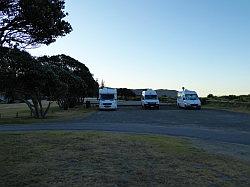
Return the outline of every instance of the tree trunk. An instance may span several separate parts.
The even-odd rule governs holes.
[[[46,118],[46,117],[51,105],[54,102],[49,102],[49,103],[45,110],[44,109],[42,103],[42,101],[37,99],[37,97],[32,97],[32,103],[27,100],[24,100],[25,104],[26,103],[30,110],[32,114],[35,118]]]
[[[32,104],[27,100],[23,100],[27,105],[29,108],[31,112],[32,116],[35,116],[34,105]]]
[[[42,118],[46,118],[44,116],[44,113],[41,99],[38,100],[39,106],[39,114]]]
[[[32,101],[34,106],[35,114],[35,118],[41,118],[39,110],[38,100],[37,97],[32,97]]]
[[[43,114],[43,118],[45,118],[47,114],[48,110],[49,112],[50,105],[54,102],[49,102],[49,103],[46,109]]]
[[[68,98],[66,97],[58,99],[57,104],[58,102],[59,107],[64,110],[68,110],[69,106]]]

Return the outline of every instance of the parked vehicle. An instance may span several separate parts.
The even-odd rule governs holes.
[[[116,110],[117,108],[117,89],[113,88],[106,87],[99,89],[99,109],[102,110]]]
[[[186,89],[183,89],[183,91],[179,91],[177,94],[177,107],[182,108],[188,108],[201,109],[201,102],[196,92],[195,91],[191,91]]]
[[[159,108],[159,101],[156,91],[151,89],[147,89],[147,90],[142,92],[141,99],[141,104],[143,109],[152,108],[160,109]]]

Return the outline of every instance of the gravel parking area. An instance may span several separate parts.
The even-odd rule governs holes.
[[[161,110],[142,110],[141,107],[136,106],[132,107],[129,107],[121,107],[116,111],[100,111],[82,121],[85,122],[102,123],[134,123],[167,126],[171,125],[176,126],[185,126],[202,127],[218,129],[235,130],[247,131],[250,132],[250,114],[237,113],[219,110],[204,109],[200,110],[190,110],[178,109],[174,106],[161,106]]]

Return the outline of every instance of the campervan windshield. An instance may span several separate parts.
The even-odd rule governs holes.
[[[101,94],[101,95],[100,99],[103,100],[113,100],[114,98],[114,94]]]
[[[198,95],[196,94],[185,94],[186,101],[187,100],[197,100],[198,99]]]
[[[153,100],[157,99],[157,95],[145,95],[145,99],[148,100]]]

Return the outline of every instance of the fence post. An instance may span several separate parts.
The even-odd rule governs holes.
[[[86,108],[90,108],[91,106],[91,105],[90,101],[86,101]]]

